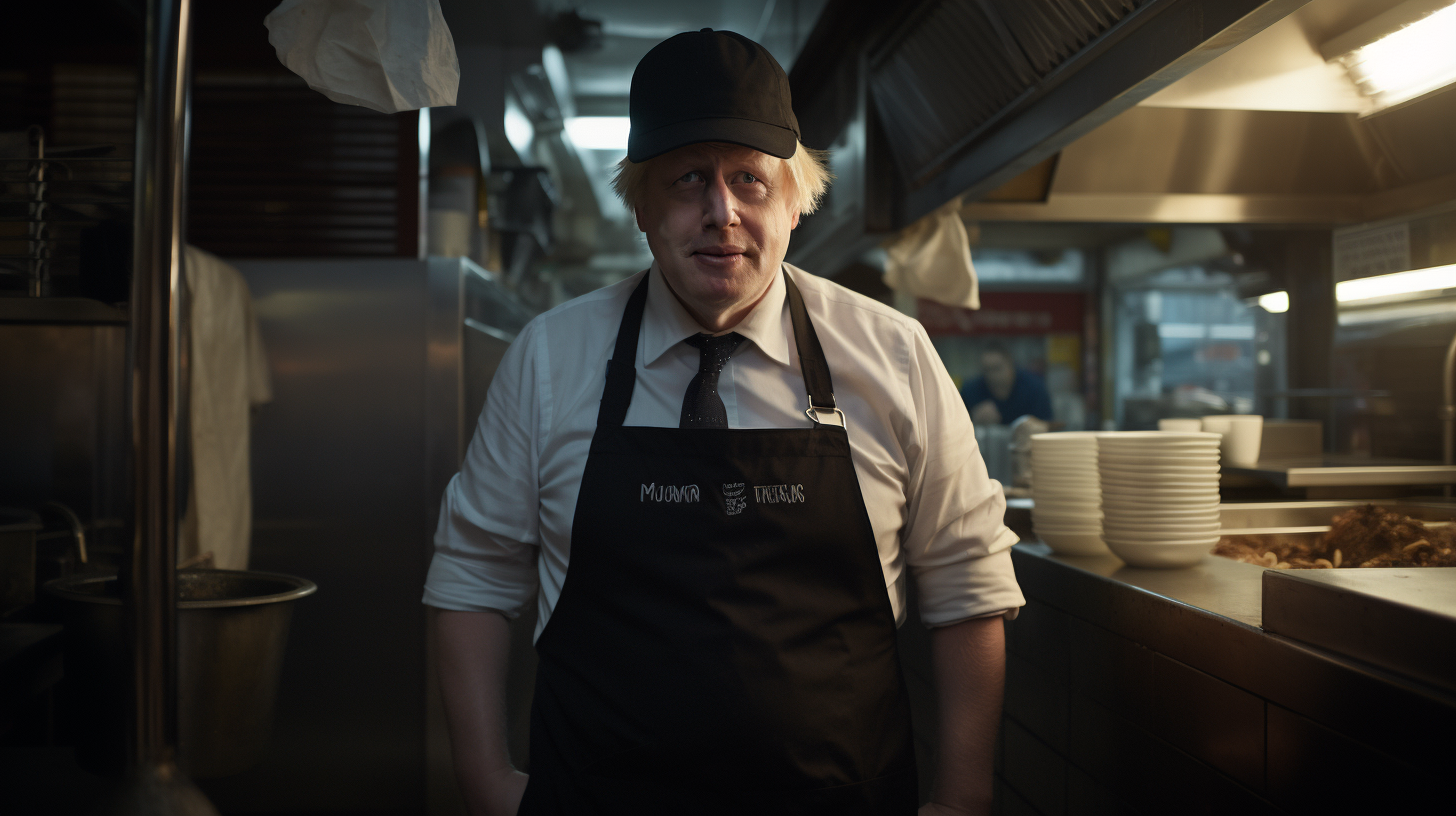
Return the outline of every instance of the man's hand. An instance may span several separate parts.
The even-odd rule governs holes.
[[[971,412],[972,422],[979,425],[994,425],[1001,424],[1001,415],[993,400],[987,399],[974,406]]]
[[[529,776],[512,767],[507,766],[485,774],[477,779],[462,780],[462,789],[466,794],[468,816],[516,816]]]

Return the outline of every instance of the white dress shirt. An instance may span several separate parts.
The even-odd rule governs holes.
[[[988,477],[966,408],[920,323],[869,298],[785,264],[799,288],[829,365],[837,403],[844,413],[854,466],[876,540],[889,599],[898,622],[904,622],[906,566],[918,582],[920,617],[929,627],[1015,610],[1024,604],[1008,552],[1018,537],[1003,524],[1005,502],[1000,484]],[[497,610],[513,617],[536,596],[539,636],[556,604],[567,573],[575,509],[614,341],[628,297],[643,273],[556,307],[528,323],[511,346],[497,370],[465,462],[446,490],[423,602],[451,610]],[[720,374],[719,387],[730,428],[809,427],[806,396],[782,276],[776,276],[764,298],[734,330],[745,338]],[[704,331],[670,292],[654,263],[637,351],[635,387],[625,426],[678,427],[684,392],[698,369],[699,351],[681,340]]]

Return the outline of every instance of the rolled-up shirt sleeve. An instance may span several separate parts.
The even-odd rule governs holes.
[[[912,401],[918,414],[913,425],[916,438],[911,447],[908,500],[901,544],[911,573],[917,584],[920,616],[925,626],[943,626],[971,618],[1000,614],[1012,616],[1025,602],[1015,577],[1009,550],[1019,537],[1004,524],[1005,500],[1000,483],[989,478],[966,407],[924,331],[917,327],[911,346],[909,380]]]
[[[423,600],[428,606],[461,611],[498,611],[514,618],[536,595],[538,579],[536,564],[539,540],[538,484],[539,430],[543,423],[541,383],[544,365],[538,358],[536,323],[529,324],[507,351],[491,383],[484,408],[459,473],[450,482],[444,494]]]

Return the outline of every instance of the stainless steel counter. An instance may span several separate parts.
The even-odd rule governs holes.
[[[1016,549],[1095,575],[1110,579],[1132,589],[1254,627],[1262,626],[1262,574],[1265,568],[1211,555],[1194,567],[1183,569],[1145,569],[1130,567],[1114,556],[1065,556],[1053,554],[1049,546],[1040,542],[1018,544]]]

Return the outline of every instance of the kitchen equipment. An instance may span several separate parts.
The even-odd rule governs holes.
[[[263,572],[219,570],[178,570],[177,587],[179,761],[185,772],[196,778],[227,776],[247,769],[261,757],[271,729],[273,707],[294,601],[317,591],[314,582],[293,576]],[[66,634],[66,676],[73,689],[71,703],[78,733],[77,760],[83,767],[96,772],[119,771],[125,753],[127,676],[127,660],[119,582],[115,576],[72,576],[48,582],[44,589],[61,600]]]

